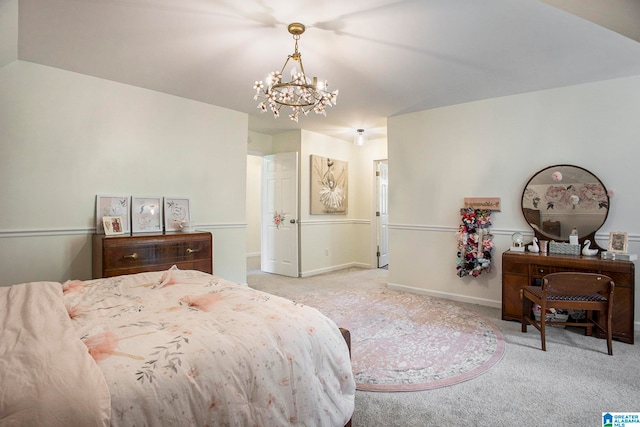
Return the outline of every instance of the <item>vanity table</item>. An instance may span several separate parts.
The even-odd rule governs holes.
[[[605,222],[610,208],[610,201],[605,186],[595,175],[583,168],[571,165],[554,165],[540,171],[531,178],[525,187],[522,197],[522,213],[539,241],[568,242],[571,229],[578,229],[580,247],[586,244],[592,249],[602,250],[595,242],[595,234]],[[573,255],[558,253],[536,253],[516,251],[507,251],[502,254],[502,320],[522,321],[522,288],[529,285],[541,286],[544,275],[556,272],[584,272],[602,274],[611,277],[615,283],[612,319],[614,340],[634,344],[635,266],[633,262],[600,258],[599,254],[593,256]]]
[[[634,263],[629,261],[609,260],[603,260],[595,256],[577,256],[554,254],[505,251],[502,256],[502,320],[508,320],[521,321],[522,313],[522,287],[530,285],[541,285],[543,276],[550,273],[567,271],[596,273],[606,275],[612,278],[615,284],[613,303],[613,314],[612,318],[613,330],[613,338],[630,344],[634,344],[634,324],[635,282]]]

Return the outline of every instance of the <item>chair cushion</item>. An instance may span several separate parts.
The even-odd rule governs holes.
[[[576,294],[560,294],[547,291],[546,299],[550,301],[578,301],[601,302],[606,302],[607,298],[602,295],[598,293],[586,294],[574,295]],[[538,298],[542,298],[542,288],[538,286],[528,286],[524,288]]]

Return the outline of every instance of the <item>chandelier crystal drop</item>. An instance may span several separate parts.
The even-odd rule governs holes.
[[[301,55],[298,49],[298,41],[305,28],[303,24],[293,23],[288,26],[288,30],[295,40],[295,52],[288,56],[281,70],[270,73],[266,81],[256,81],[254,85],[256,92],[254,100],[261,100],[257,106],[263,112],[271,110],[276,118],[280,117],[280,112],[283,107],[289,107],[293,110],[289,116],[291,120],[297,122],[301,111],[305,116],[312,111],[326,116],[326,108],[336,104],[338,93],[338,89],[332,92],[328,91],[328,81],[318,81],[317,76],[311,79],[306,76],[302,62]],[[290,60],[298,63],[299,71],[294,64],[291,69],[290,74],[291,81],[283,81],[283,75]]]

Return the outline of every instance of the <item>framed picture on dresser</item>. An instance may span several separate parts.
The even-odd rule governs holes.
[[[133,196],[131,204],[131,210],[132,232],[160,232],[163,230],[162,217],[163,206],[161,197],[139,197]]]
[[[103,216],[102,219],[103,226],[106,236],[113,235],[120,235],[124,234],[123,221],[122,217],[118,216]]]
[[[627,253],[628,243],[628,234],[625,232],[610,232],[608,248],[608,251],[614,253]]]
[[[164,207],[165,231],[182,231],[181,223],[190,221],[190,203],[189,198],[173,197],[164,197]]]
[[[118,216],[122,218],[121,223],[123,229],[123,233],[130,233],[130,196],[125,196],[96,195],[96,234],[105,234],[104,224],[102,218],[106,216]]]

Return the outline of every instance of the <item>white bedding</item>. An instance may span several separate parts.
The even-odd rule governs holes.
[[[353,413],[355,386],[347,346],[336,325],[317,310],[197,271],[172,270],[164,273],[147,273],[81,282],[65,282],[64,303],[72,317],[77,336],[86,344],[104,375],[111,394],[111,426],[189,426],[221,425],[254,426],[343,426]]]

